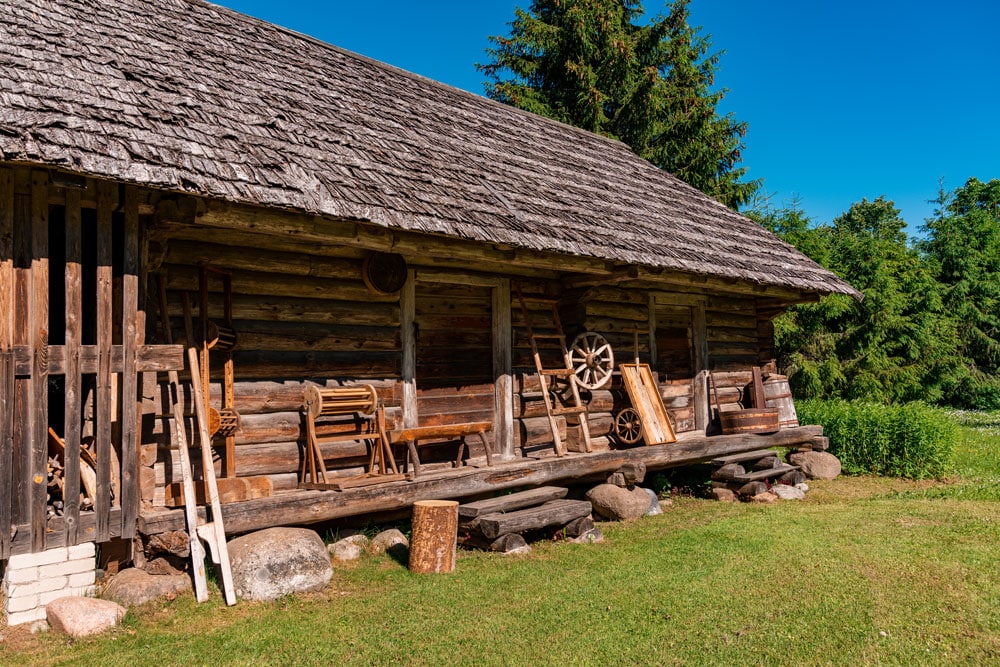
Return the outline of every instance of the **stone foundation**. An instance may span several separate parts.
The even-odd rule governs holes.
[[[95,560],[96,552],[94,543],[85,543],[71,547],[61,547],[34,554],[22,554],[11,556],[4,567],[3,580],[4,609],[7,624],[11,626],[46,620],[46,605],[54,599],[67,596],[85,596],[93,593],[95,585]]]

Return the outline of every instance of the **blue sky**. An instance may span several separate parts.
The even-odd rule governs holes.
[[[793,198],[816,223],[828,222],[854,202],[883,195],[895,201],[913,233],[932,213],[940,179],[950,191],[974,176],[982,180],[1000,177],[1000,3],[995,0],[951,0],[945,3],[922,0],[815,1],[811,0],[691,0],[692,21],[712,37],[714,50],[724,50],[716,83],[730,90],[720,109],[750,123],[743,163],[752,178],[763,178],[773,206],[788,205]],[[483,79],[473,64],[487,60],[488,35],[506,34],[516,6],[527,7],[530,0],[403,1],[223,0],[221,4],[439,81],[482,94]],[[650,15],[663,10],[664,4],[648,1],[643,4]]]

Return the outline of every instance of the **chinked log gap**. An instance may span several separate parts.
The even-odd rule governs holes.
[[[491,468],[464,467],[426,474],[411,482],[344,489],[335,495],[312,491],[292,491],[271,497],[223,506],[225,528],[232,533],[245,532],[280,525],[306,524],[359,515],[407,508],[418,500],[460,498],[513,488],[538,486],[562,480],[579,480],[616,471],[628,462],[642,462],[651,470],[702,463],[722,456],[771,447],[791,447],[822,440],[822,428],[816,425],[782,430],[772,435],[749,434],[683,438],[674,443],[647,447],[500,463]],[[140,518],[140,530],[147,535],[182,529],[183,513],[175,511],[149,511]]]

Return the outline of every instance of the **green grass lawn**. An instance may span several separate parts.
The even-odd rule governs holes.
[[[538,543],[526,558],[463,552],[453,575],[413,575],[392,559],[371,557],[349,567],[336,568],[332,585],[321,594],[225,608],[217,594],[209,604],[197,605],[190,597],[130,613],[121,629],[97,640],[71,641],[52,634],[10,636],[0,652],[1,664],[174,665],[229,664],[422,664],[442,665],[603,664],[703,665],[894,664],[1000,664],[1000,416],[963,415],[955,477],[943,482],[917,482],[861,476],[815,483],[806,501],[760,506],[680,498],[662,514],[630,524],[604,524],[604,544]]]

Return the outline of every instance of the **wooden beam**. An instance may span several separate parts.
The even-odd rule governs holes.
[[[692,313],[692,336],[694,348],[694,361],[695,369],[694,388],[694,412],[696,429],[704,434],[710,423],[710,406],[707,386],[709,367],[706,312],[704,302],[691,307]]]
[[[34,339],[30,334],[31,280],[31,263],[32,259],[31,226],[30,171],[24,168],[14,170],[14,209],[13,214],[14,282],[12,338],[16,353],[18,345],[24,349],[27,364],[21,377],[16,378],[14,391],[13,448],[11,501],[14,508],[11,519],[13,523],[26,526],[22,531],[31,542],[30,515],[31,499],[30,490],[31,463],[30,454],[35,424],[33,420],[33,396],[31,373],[34,356]]]
[[[504,279],[492,291],[492,337],[494,384],[494,446],[500,461],[513,459],[515,455],[513,409],[512,342],[510,279]]]
[[[136,351],[136,367],[139,372],[156,372],[174,370],[183,370],[183,347],[179,345],[138,345]],[[78,348],[79,372],[83,374],[96,374],[98,370],[98,345],[83,345]],[[63,344],[48,347],[49,375],[62,375],[66,373],[69,352]],[[17,375],[27,376],[31,374],[31,349],[25,345],[15,345],[13,349]],[[111,349],[111,373],[119,373],[123,371],[124,356],[122,345],[114,345]]]
[[[97,374],[95,423],[97,470],[97,488],[94,509],[96,516],[96,542],[106,542],[110,537],[111,480],[112,398],[112,373],[111,369],[113,333],[113,278],[112,223],[113,212],[117,204],[117,185],[103,181],[98,184],[97,227],[96,237],[97,252],[97,326],[98,370]]]
[[[139,256],[138,191],[135,186],[126,186],[124,196],[124,234],[122,292],[122,346],[123,366],[121,374],[121,474],[120,478],[121,538],[129,540],[135,536],[135,525],[139,509],[138,423],[139,413],[137,355],[137,347],[144,333],[138,327],[139,296],[138,292]]]
[[[347,489],[338,492],[300,491],[223,506],[224,525],[229,533],[240,533],[275,526],[313,523],[351,516],[405,509],[418,500],[449,499],[494,493],[513,488],[538,486],[561,480],[578,480],[605,476],[630,462],[644,462],[649,471],[709,461],[716,457],[773,446],[792,446],[809,441],[823,431],[819,426],[783,429],[774,435],[743,434],[708,437],[687,437],[670,444],[619,450],[533,459],[522,459],[489,468],[464,467],[425,475],[415,481]],[[139,532],[153,534],[183,529],[184,517],[182,510],[156,510],[140,515]]]
[[[416,337],[415,320],[416,284],[414,270],[410,269],[405,283],[400,293],[400,326],[402,357],[401,377],[402,381],[402,400],[403,424],[407,427],[416,427],[418,423],[418,413],[416,391]]]
[[[48,450],[48,375],[49,301],[48,172],[34,169],[31,174],[31,244],[32,248],[31,277],[30,337],[33,343],[31,392],[32,396],[30,417],[34,423],[31,442],[31,500],[30,509],[33,551],[45,550],[45,526],[47,518]]]
[[[13,264],[14,214],[14,172],[8,168],[0,168],[0,561],[9,558],[11,545],[11,536],[13,493],[15,487],[13,475],[14,374],[13,343],[14,301],[14,268]]]
[[[65,194],[65,243],[66,263],[64,275],[66,314],[63,369],[65,377],[64,418],[64,441],[67,445],[64,454],[64,519],[67,543],[76,544],[79,524],[80,464],[80,444],[82,440],[82,383],[80,357],[82,341],[83,300],[82,287],[82,219],[79,189],[68,189]],[[50,354],[50,373],[52,373],[52,360]]]

